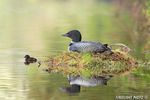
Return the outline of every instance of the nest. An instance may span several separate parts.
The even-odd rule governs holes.
[[[56,71],[64,74],[83,75],[86,76],[91,76],[95,75],[97,76],[114,75],[119,75],[128,71],[135,69],[137,64],[137,61],[133,58],[127,53],[119,51],[114,51],[113,50],[114,54],[102,53],[103,54],[85,53],[80,53],[72,52],[60,53],[51,57],[47,60],[46,59],[45,64],[49,66],[51,69],[52,70],[56,72]]]

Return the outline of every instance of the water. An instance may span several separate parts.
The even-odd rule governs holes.
[[[81,86],[80,92],[76,95],[72,96],[68,93],[62,92],[58,87],[71,87],[66,76],[61,74],[55,73],[46,73],[41,70],[49,67],[42,64],[39,68],[37,63],[31,64],[28,66],[24,65],[24,56],[27,54],[37,58],[39,61],[43,61],[49,57],[56,54],[60,52],[66,52],[71,39],[59,36],[73,29],[77,29],[81,31],[83,40],[88,40],[111,44],[116,43],[124,43],[133,49],[133,51],[131,51],[131,55],[140,59],[143,58],[143,51],[140,49],[134,48],[137,45],[133,43],[129,43],[130,39],[127,41],[128,36],[125,37],[123,34],[120,34],[121,30],[110,22],[115,18],[113,15],[113,8],[108,4],[104,2],[88,1],[52,1],[28,1],[18,1],[14,0],[12,1],[6,0],[4,1],[0,1],[0,23],[1,21],[0,28],[0,69],[0,100],[64,100],[68,100],[72,99],[77,100],[100,100],[112,100],[118,97],[115,96],[148,96],[150,99],[150,87],[149,72],[146,70],[137,70],[128,74],[121,76],[116,77],[112,77],[107,83],[107,85],[101,84],[95,87],[87,87]],[[135,53],[138,52],[138,55]]]

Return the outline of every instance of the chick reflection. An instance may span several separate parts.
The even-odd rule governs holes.
[[[76,94],[80,92],[80,85],[73,84],[73,85],[70,86],[72,87],[65,87],[67,88],[59,87],[59,88],[61,91],[69,93],[69,95],[77,95],[79,94]]]
[[[53,69],[50,68],[46,69],[42,69],[42,71],[50,73],[52,70]]]
[[[107,81],[111,78],[113,77],[111,76],[107,77],[103,77],[99,76],[89,78],[87,77],[79,77],[81,76],[71,77],[69,74],[68,76],[68,80],[70,83],[70,85],[76,84],[77,85],[88,87],[92,87],[97,86],[101,84],[107,85]]]
[[[29,63],[33,63],[37,62],[37,59],[29,56],[30,55],[26,55],[24,56],[25,60],[24,64],[27,65],[31,64]]]

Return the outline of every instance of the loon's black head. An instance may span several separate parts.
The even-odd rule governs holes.
[[[77,30],[72,30],[68,32],[68,33],[60,35],[62,36],[66,36],[71,38],[73,42],[80,42],[82,37],[81,38],[81,33]]]

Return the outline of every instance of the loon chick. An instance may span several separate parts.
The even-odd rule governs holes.
[[[24,57],[26,62],[30,63],[34,63],[38,60],[37,59],[29,56],[30,55],[25,55]]]
[[[90,52],[99,53],[108,52],[112,54],[114,53],[109,49],[111,48],[106,47],[109,45],[107,44],[102,45],[101,43],[100,43],[92,41],[81,41],[82,37],[81,38],[81,33],[77,30],[72,30],[68,32],[68,33],[60,35],[62,36],[66,36],[71,38],[72,40],[69,46],[68,51],[71,52]]]

